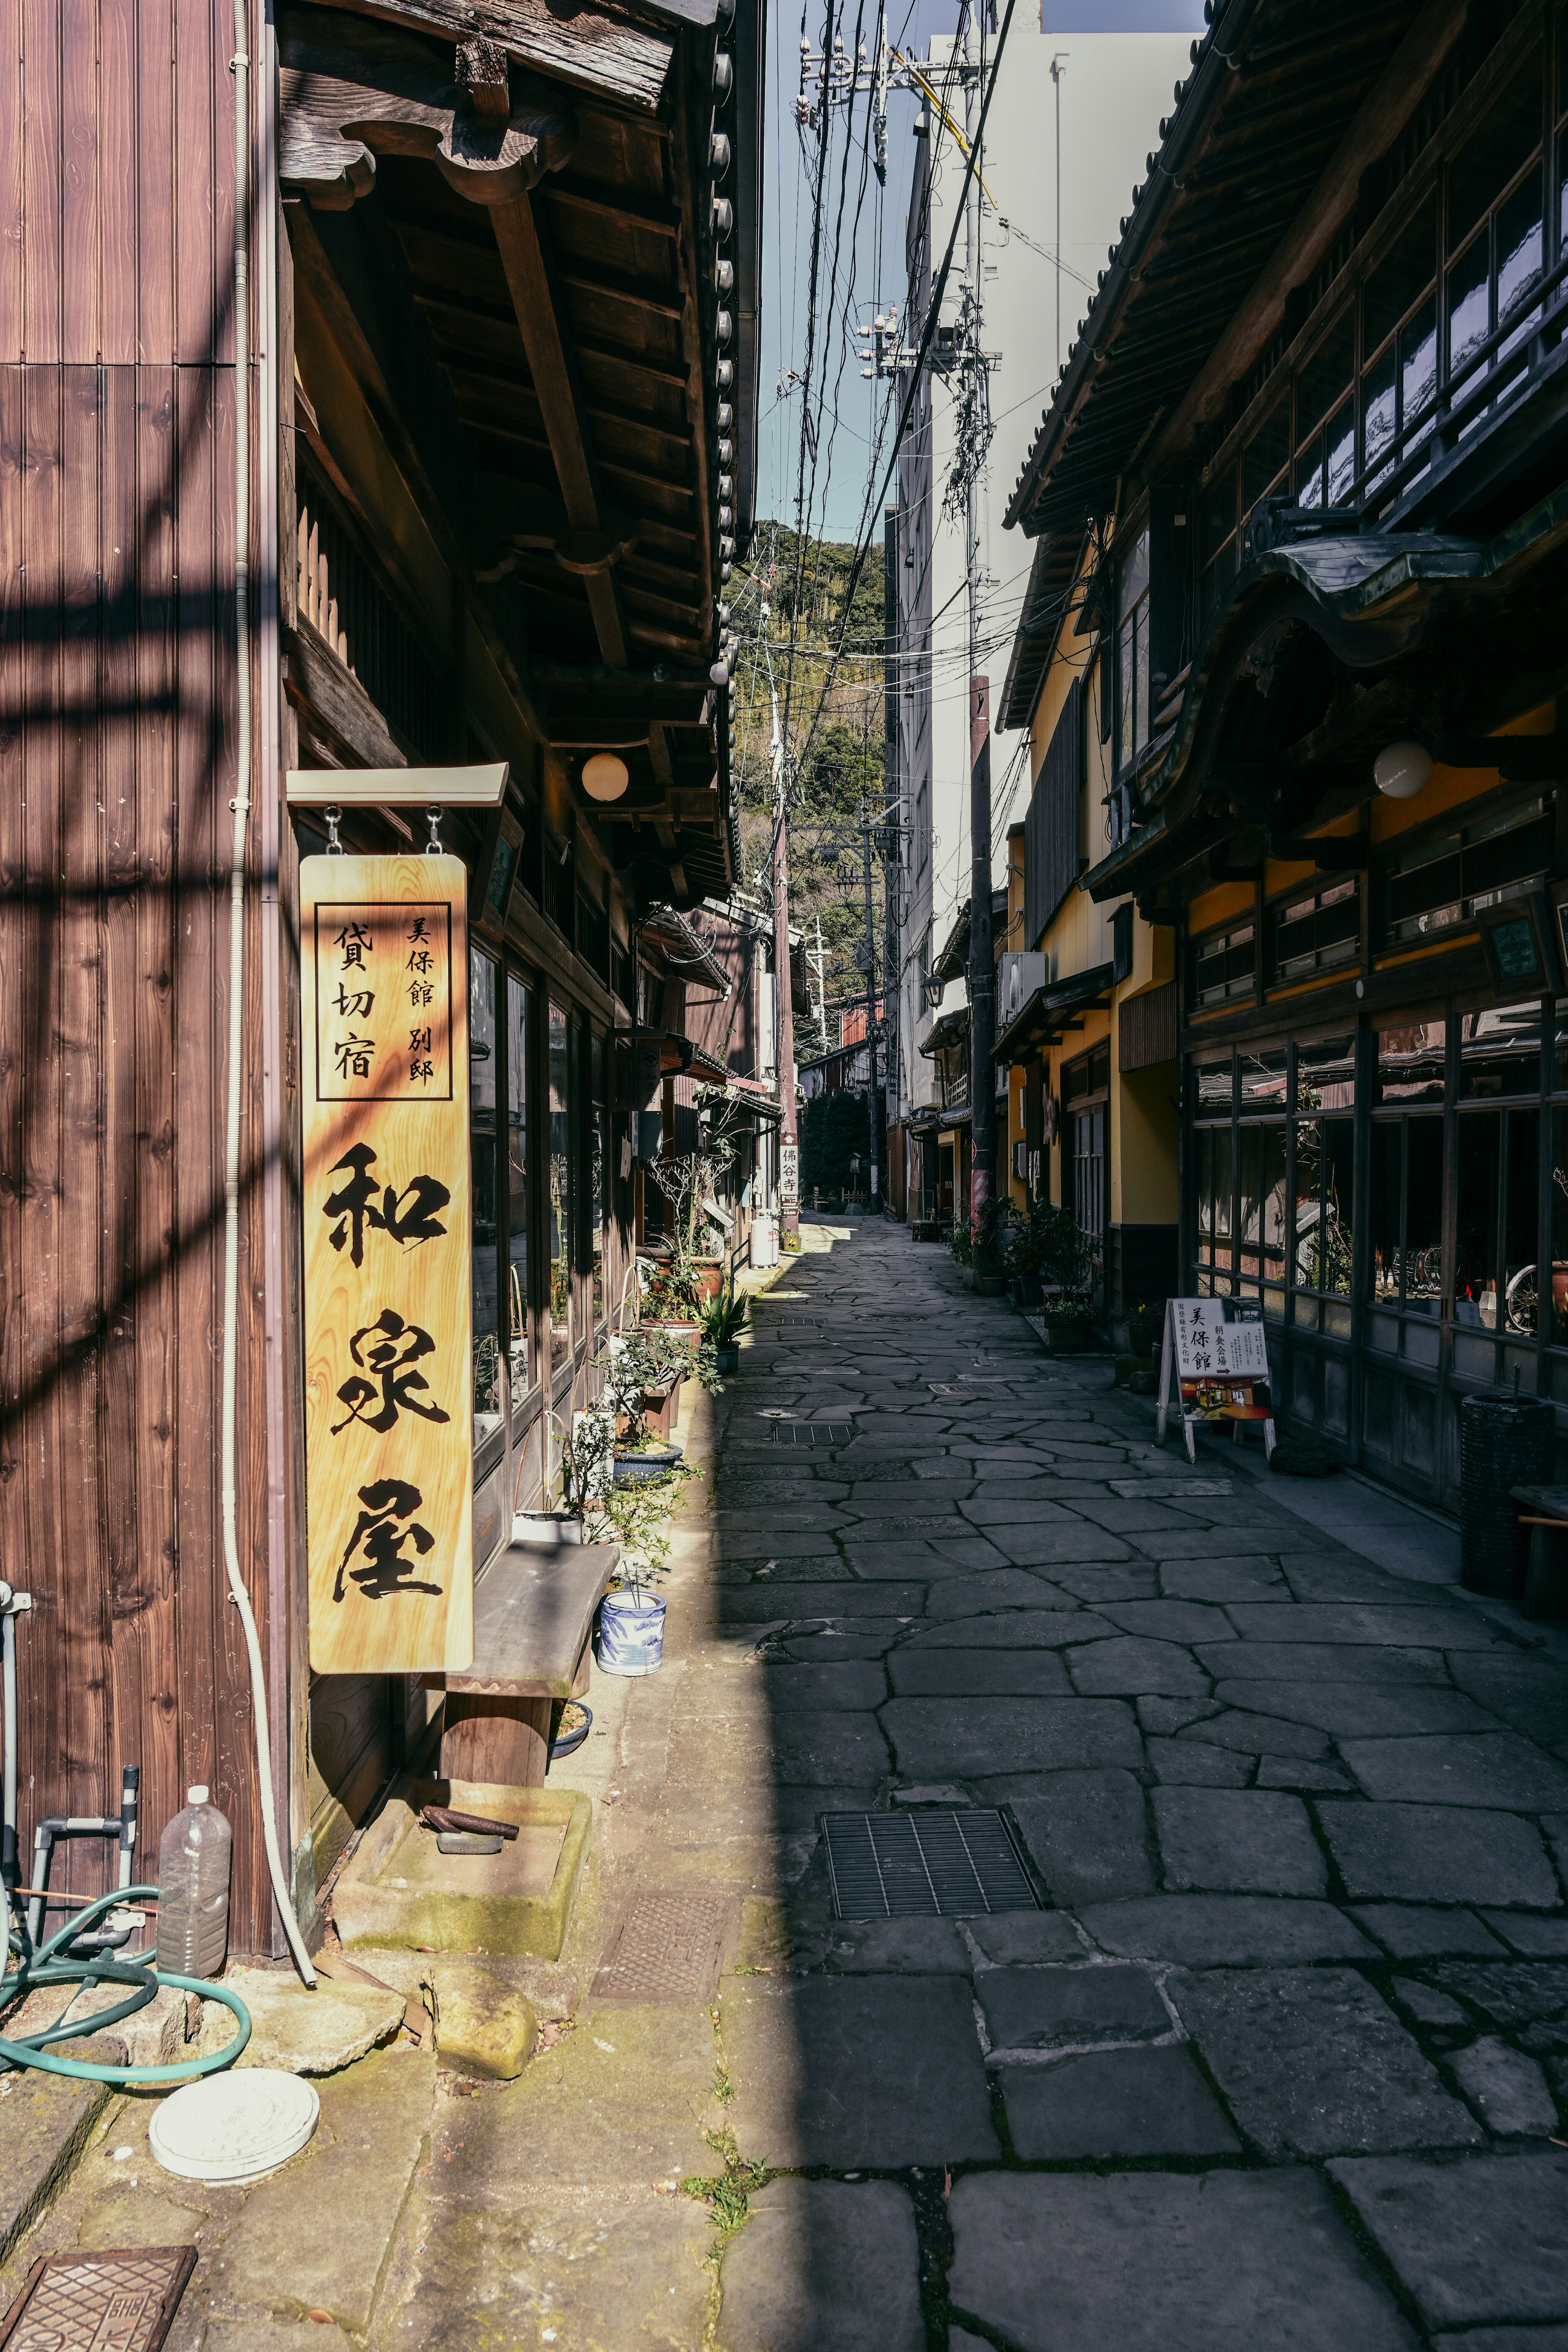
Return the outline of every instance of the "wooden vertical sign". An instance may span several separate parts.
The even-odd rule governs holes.
[[[472,1463],[467,872],[458,858],[325,855],[300,863],[306,1426],[310,1665],[321,1674],[465,1669],[472,1661]]]

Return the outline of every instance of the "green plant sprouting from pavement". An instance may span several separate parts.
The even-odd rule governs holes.
[[[742,2157],[731,2128],[726,2123],[720,2130],[704,2132],[706,2143],[723,2159],[723,2170],[711,2176],[689,2175],[681,2180],[682,2193],[708,2204],[713,2216],[719,2246],[735,2234],[748,2218],[750,2192],[762,2186],[767,2175],[764,2163]],[[729,2079],[720,2069],[725,2085]],[[715,2093],[723,2101],[724,2091]]]

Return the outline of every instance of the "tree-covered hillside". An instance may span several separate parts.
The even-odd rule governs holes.
[[[855,550],[847,544],[801,541],[782,524],[759,523],[748,562],[737,564],[731,588],[732,624],[740,634],[737,762],[741,801],[743,880],[770,896],[774,792],[771,749],[773,695],[787,759],[791,920],[806,933],[814,997],[818,923],[822,946],[825,1045],[839,1043],[838,1013],[864,999],[865,912],[858,824],[883,813],[883,562],[875,546],[862,567],[837,669],[829,660],[842,624]],[[882,987],[883,883],[880,859],[872,845],[873,933],[878,988]],[[809,1055],[813,1040],[802,1034],[796,1052]]]

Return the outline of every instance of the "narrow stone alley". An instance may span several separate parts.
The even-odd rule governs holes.
[[[544,2046],[516,2084],[473,2086],[395,2048],[325,2081],[319,2144],[247,2197],[159,2181],[125,2105],[23,2258],[48,2243],[165,2242],[183,2227],[205,2252],[172,2345],[283,2347],[341,2339],[435,2352],[1552,2352],[1568,2343],[1568,2154],[1558,2137],[1568,2072],[1568,1642],[1454,1588],[1449,1531],[1343,1477],[1299,1496],[1354,1537],[1353,1549],[1289,1507],[1255,1454],[1155,1448],[1152,1404],[1112,1391],[1107,1360],[1053,1361],[1005,1304],[973,1298],[947,1254],[868,1223],[808,1234],[808,1249],[755,1308],[741,1370],[693,1434],[707,1470],[678,1528],[664,1671],[642,1682],[594,1676],[595,1736],[557,1778],[595,1798],[595,1844],[563,1961],[514,1964],[547,2024]],[[821,1815],[972,1806],[1006,1808],[1031,1860],[1039,1907],[966,1917],[837,1918]]]

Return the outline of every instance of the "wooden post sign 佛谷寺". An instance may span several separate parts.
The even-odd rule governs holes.
[[[453,856],[323,855],[300,862],[300,914],[306,1430],[310,1666],[321,1674],[464,1670],[472,1660],[472,1466],[467,869]]]

